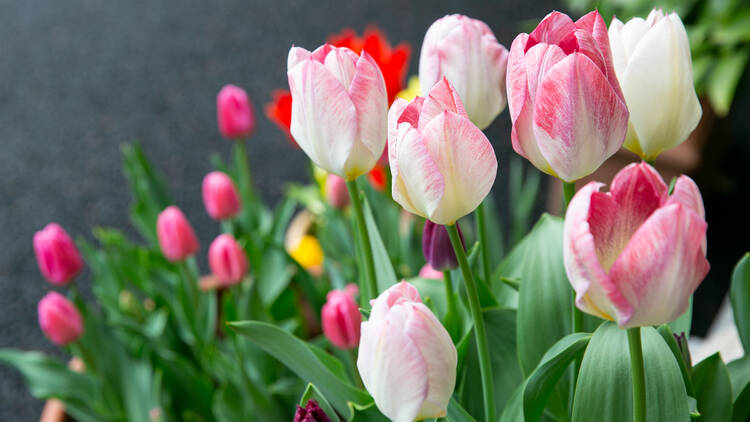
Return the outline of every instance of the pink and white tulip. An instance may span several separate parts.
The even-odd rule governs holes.
[[[615,321],[622,327],[657,325],[671,321],[686,311],[690,297],[709,271],[709,264],[706,258],[706,224],[703,203],[699,189],[689,177],[683,175],[678,178],[672,194],[668,195],[668,188],[654,168],[645,163],[629,165],[619,172],[612,181],[610,192],[600,192],[603,183],[590,182],[576,194],[569,205],[564,224],[564,261],[569,280],[576,292],[576,306],[583,311],[602,318]]]
[[[392,198],[408,211],[428,219],[438,224],[449,225],[475,209],[489,192],[495,180],[497,169],[497,159],[489,141],[480,129],[471,122],[467,115],[460,98],[447,79],[443,79],[430,90],[426,97],[417,97],[409,102],[399,98],[392,104],[388,117],[388,149],[392,178]]]
[[[322,307],[321,314],[322,326],[324,334],[333,345],[341,349],[352,349],[358,346],[360,339],[360,331],[362,319],[355,297],[358,291],[355,284],[353,289],[350,284],[345,290],[332,290],[327,295],[327,303]]]
[[[387,119],[388,101],[384,78],[376,62],[368,53],[363,51],[360,55],[345,47],[339,48],[326,44],[312,52],[299,47],[292,47],[288,56],[288,79],[292,98],[291,133],[301,148],[315,164],[329,172],[350,180],[370,171],[383,152],[387,133]]]
[[[208,257],[209,265],[212,272],[224,286],[228,286],[240,283],[247,273],[248,265],[247,258],[244,250],[237,242],[232,235],[225,233],[218,236],[212,243],[209,248]]]
[[[568,182],[572,182],[592,173],[622,146],[628,126],[628,110],[613,67],[606,25],[598,12],[594,11],[574,22],[565,14],[553,12],[546,16],[532,33],[518,35],[512,44],[508,61],[507,82],[509,109],[513,126],[511,136],[513,149],[542,171]]]
[[[457,359],[457,352],[449,334],[431,311],[423,304],[416,288],[407,282],[402,282],[391,287],[371,302],[372,310],[368,321],[363,321],[357,366],[365,386],[373,397],[378,408],[385,416],[396,422],[404,422],[445,416],[448,403],[455,387]]]
[[[196,253],[199,247],[197,238],[192,227],[184,215],[178,207],[174,206],[169,206],[159,214],[157,221],[157,237],[163,254],[168,260],[173,262],[182,260]]]
[[[468,115],[472,122],[481,129],[488,127],[506,106],[506,91],[505,84],[508,50],[498,42],[489,26],[482,21],[454,13],[437,20],[429,27],[422,45],[419,66],[419,78],[422,94],[427,95],[431,88],[444,77],[448,79],[459,94]]]
[[[690,46],[685,28],[676,12],[666,15],[660,10],[653,10],[646,20],[636,17],[624,24],[614,17],[608,30],[614,67],[630,112],[630,123],[624,147],[648,160],[654,159],[662,152],[683,142],[696,127],[702,115],[702,109],[694,87]]]
[[[73,304],[67,298],[56,292],[50,292],[39,301],[38,308],[38,316],[40,328],[49,339],[56,344],[62,346],[69,344],[77,340],[83,334],[83,322],[80,314]]]
[[[234,217],[241,209],[241,202],[239,194],[235,185],[231,178],[225,173],[218,171],[213,171],[205,176],[202,183],[202,193],[204,205],[208,214],[215,220],[222,220]]]
[[[38,266],[45,278],[51,283],[57,285],[67,284],[73,278],[80,273],[83,268],[84,264],[79,252],[75,245],[65,230],[59,225],[55,223],[50,223],[41,230],[35,233],[33,240],[33,246]]]
[[[217,97],[217,119],[220,133],[227,139],[240,139],[249,137],[253,132],[255,128],[255,118],[252,106],[246,92],[241,88],[234,85],[225,85],[220,91]]]

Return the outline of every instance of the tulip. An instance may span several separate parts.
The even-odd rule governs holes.
[[[210,245],[208,255],[209,265],[213,274],[217,277],[222,284],[226,286],[237,284],[243,279],[247,272],[248,268],[247,258],[243,249],[237,242],[232,235],[224,233],[218,236]]]
[[[386,136],[387,95],[383,76],[377,64],[367,52],[358,55],[348,48],[339,48],[326,44],[312,52],[293,46],[288,54],[288,79],[292,96],[292,106],[291,133],[303,151],[321,168],[351,181],[370,170],[383,152]]]
[[[686,31],[678,15],[674,13],[666,15],[660,10],[653,10],[646,20],[636,17],[624,24],[616,18],[611,21],[609,36],[615,70],[630,112],[630,122],[624,147],[648,160],[653,160],[662,152],[683,142],[698,124],[702,114],[702,110],[694,88],[690,48]]]
[[[157,234],[159,243],[163,254],[168,260],[173,262],[182,260],[192,255],[198,251],[198,241],[192,227],[178,207],[174,206],[169,206],[159,214],[157,221]]]
[[[570,183],[592,173],[622,146],[627,129],[628,111],[613,68],[606,26],[598,12],[593,11],[574,23],[565,13],[553,12],[546,16],[531,34],[519,34],[512,44],[508,61],[507,84],[510,116],[513,124],[511,136],[513,149],[542,171]]]
[[[57,345],[64,346],[76,341],[83,334],[83,322],[80,314],[73,304],[66,298],[60,294],[53,291],[44,296],[40,301],[38,305],[38,315],[40,327],[46,336]]]
[[[348,287],[347,290],[333,290],[328,293],[326,304],[322,307],[321,314],[322,326],[324,334],[333,345],[341,349],[353,349],[359,344],[360,336],[360,325],[362,320],[357,303],[355,302],[353,294],[354,290]]]
[[[81,272],[83,268],[83,261],[74,243],[64,229],[59,225],[55,223],[50,223],[43,229],[35,233],[33,240],[33,245],[38,266],[45,278],[51,283],[57,285],[64,285]]]
[[[430,309],[423,304],[416,288],[407,282],[401,282],[388,289],[372,302],[372,310],[368,321],[362,323],[361,336],[357,366],[365,387],[373,397],[378,409],[387,417],[396,422],[411,422],[415,420],[445,416],[448,403],[455,387],[457,359],[457,352],[449,334]]]
[[[430,26],[425,36],[422,46],[419,65],[419,78],[422,94],[426,95],[434,85],[444,77],[448,79],[457,91],[472,122],[481,129],[485,129],[506,106],[506,92],[505,83],[508,52],[504,46],[498,43],[492,31],[484,22],[461,15],[455,14],[438,19]]]
[[[337,209],[344,209],[349,203],[349,194],[347,189],[346,182],[343,178],[333,174],[328,174],[325,183],[325,194],[327,202],[333,207]]]
[[[601,183],[591,182],[581,189],[573,198],[568,208],[564,226],[564,261],[568,277],[576,293],[576,306],[584,312],[610,320],[615,320],[623,328],[663,324],[673,320],[686,311],[690,297],[708,272],[709,264],[706,258],[706,223],[702,198],[697,186],[691,179],[683,175],[678,178],[671,195],[662,179],[653,167],[644,162],[627,166],[614,177],[609,193],[600,192]]]
[[[442,272],[437,270],[432,267],[427,263],[420,269],[419,273],[419,277],[429,279],[443,280],[444,276]]]
[[[223,172],[215,171],[205,175],[202,184],[202,191],[203,201],[207,212],[214,220],[221,220],[234,217],[240,211],[242,204],[236,186],[230,177]]]
[[[423,230],[422,243],[422,248],[425,259],[432,268],[438,271],[452,270],[458,268],[458,261],[454,251],[447,231],[445,227],[434,223],[426,220]],[[459,235],[463,244],[463,237],[457,223]]]
[[[305,408],[297,405],[297,409],[294,417],[293,422],[331,422],[330,418],[326,415],[324,411],[321,409],[316,401],[311,399],[307,402]]]
[[[220,134],[228,139],[238,139],[250,137],[255,127],[255,120],[253,108],[246,93],[242,88],[232,85],[225,85],[220,91],[217,97],[217,117]]]
[[[392,175],[392,198],[408,211],[440,224],[448,225],[474,210],[489,192],[494,182],[497,169],[497,162],[493,148],[482,131],[469,120],[458,95],[446,78],[434,86],[426,97],[417,97],[410,102],[399,98],[393,103],[388,116],[388,145],[389,159]]]

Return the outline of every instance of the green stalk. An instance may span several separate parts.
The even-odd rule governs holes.
[[[454,315],[454,317],[457,317],[457,309],[455,297],[453,293],[453,289],[450,269],[445,271],[443,271],[445,289],[447,305],[448,313]]]
[[[369,300],[377,297],[377,290],[373,256],[359,192],[356,182],[356,180],[347,180],[346,182],[351,201],[352,208],[355,220],[355,225],[358,232],[358,240],[363,259],[360,263],[360,303],[362,307],[367,307]]]
[[[645,378],[644,363],[641,340],[641,326],[627,329],[631,367],[633,386],[633,422],[646,422],[646,393]]]
[[[577,308],[575,301],[575,291],[573,291],[572,302],[572,332],[583,332],[583,323],[584,319],[583,312]],[[575,186],[575,182],[568,183],[563,181],[564,205],[563,214],[565,213],[576,191]],[[581,363],[581,358],[574,360],[574,367],[573,388],[575,388]]]
[[[238,171],[238,185],[240,191],[244,196],[250,193],[252,184],[248,158],[247,157],[246,146],[244,140],[238,140],[234,142],[234,155],[235,165]]]
[[[455,224],[446,226],[454,251],[455,251],[464,280],[475,330],[474,331],[477,348],[483,392],[485,418],[486,422],[494,422],[496,417],[495,402],[493,379],[484,322],[480,305],[477,287],[473,276]]]
[[[487,239],[485,214],[484,201],[476,208],[475,212],[477,233],[480,246],[482,270],[483,272],[482,277],[485,282],[489,283],[490,276],[491,276],[489,260],[489,252]]]
[[[575,193],[575,182],[569,183],[563,181],[564,204],[563,213],[564,214],[567,208]]]

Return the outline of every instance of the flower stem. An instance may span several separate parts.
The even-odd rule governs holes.
[[[455,295],[453,293],[453,289],[450,269],[443,272],[445,289],[447,305],[448,313],[457,316],[457,311],[455,299]]]
[[[245,142],[242,140],[234,141],[234,157],[235,163],[238,173],[238,181],[239,189],[243,196],[249,194],[251,190],[252,182],[246,148]]]
[[[485,215],[484,202],[480,203],[475,212],[477,233],[480,246],[481,254],[482,271],[483,271],[482,277],[485,282],[489,283],[490,276],[491,276],[489,260],[489,253],[486,230]]]
[[[633,422],[646,422],[646,395],[644,363],[641,340],[641,327],[634,327],[627,330],[630,355],[631,368],[633,385]]]
[[[360,244],[360,248],[364,262],[360,262],[360,302],[361,306],[365,307],[369,304],[369,300],[377,297],[377,290],[373,256],[369,236],[367,229],[358,187],[355,180],[347,180],[346,183],[350,195],[352,208],[355,220],[355,225],[359,234],[357,238]]]
[[[575,193],[575,182],[569,183],[563,181],[564,204],[563,213],[566,211]]]
[[[484,322],[480,305],[477,287],[473,276],[455,224],[446,226],[452,245],[457,256],[464,280],[474,325],[475,340],[476,340],[483,391],[485,420],[488,422],[494,422],[496,416],[495,405],[494,386]]]

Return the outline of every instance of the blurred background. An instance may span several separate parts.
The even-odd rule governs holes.
[[[4,243],[0,255],[0,346],[39,350],[63,356],[37,329],[36,303],[50,287],[39,274],[31,244],[33,233],[52,220],[64,226],[74,236],[89,237],[94,226],[127,228],[126,232],[137,239],[128,217],[130,198],[121,168],[120,145],[137,140],[168,181],[175,200],[197,229],[204,254],[219,225],[205,214],[200,195],[200,181],[211,168],[208,157],[215,151],[228,158],[232,144],[219,136],[216,126],[215,97],[221,86],[230,82],[246,89],[255,107],[258,127],[248,146],[255,186],[271,204],[279,198],[287,182],[309,182],[306,157],[263,112],[275,89],[286,89],[286,55],[292,43],[311,49],[348,27],[360,35],[370,24],[379,27],[393,46],[404,42],[411,46],[408,75],[417,74],[419,50],[426,29],[436,19],[450,13],[460,13],[484,20],[507,48],[518,33],[527,31],[552,9],[563,10],[575,18],[597,6],[608,24],[613,12],[623,21],[634,15],[646,16],[654,2],[569,0],[543,1],[348,1],[144,1],[113,2],[85,0],[23,2],[0,0],[0,204],[0,231]],[[694,177],[703,192],[709,226],[709,259],[713,268],[695,296],[694,330],[699,336],[706,333],[726,293],[732,267],[750,245],[747,203],[750,181],[746,167],[750,159],[750,87],[750,4],[741,0],[691,0],[665,4],[665,9],[678,11],[689,30],[696,83],[704,107],[703,120],[689,142],[657,159],[657,167],[668,177],[681,171]],[[15,421],[37,420],[42,404],[29,395],[19,373],[0,365],[0,420]],[[510,120],[506,111],[486,130],[501,163],[494,193],[501,214],[508,215],[506,179],[513,151],[510,146]],[[538,211],[559,209],[559,182],[545,179],[537,202]],[[624,151],[603,168],[597,179],[606,182],[627,161],[636,158]]]

